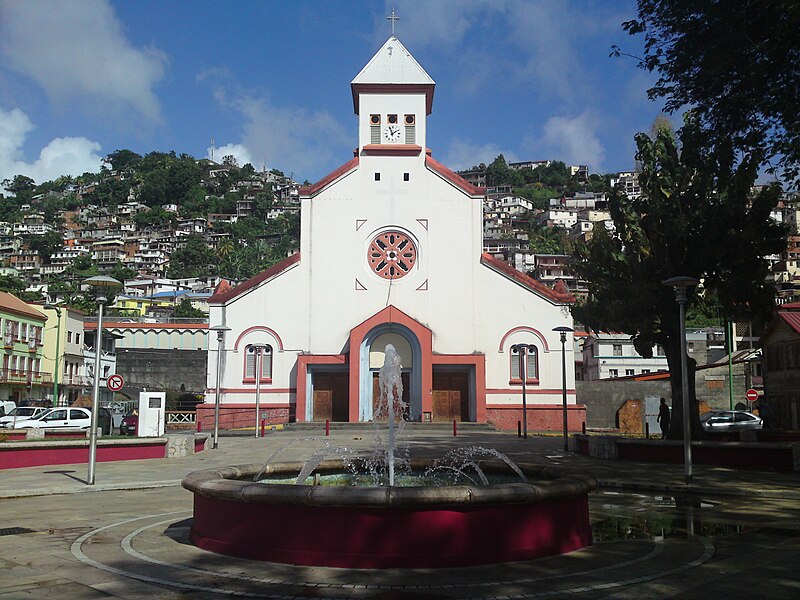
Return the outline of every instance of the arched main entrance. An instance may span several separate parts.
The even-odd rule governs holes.
[[[402,378],[404,389],[404,399],[409,405],[407,419],[420,422],[422,414],[422,351],[419,339],[408,327],[398,323],[389,322],[377,325],[366,334],[361,343],[359,351],[359,408],[358,412],[360,421],[370,421],[376,419],[374,414],[377,398],[377,374],[384,362],[384,350],[387,344],[392,344],[400,356],[402,367]]]

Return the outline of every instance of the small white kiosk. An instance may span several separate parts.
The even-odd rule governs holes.
[[[140,392],[139,397],[138,436],[143,437],[159,437],[163,435],[165,431],[165,400],[166,396],[165,392]]]

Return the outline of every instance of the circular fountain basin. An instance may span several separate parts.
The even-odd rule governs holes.
[[[252,479],[263,467],[253,464],[190,473],[181,484],[194,493],[194,514],[190,534],[193,544],[212,552],[251,559],[300,565],[357,568],[441,568],[509,562],[567,553],[589,545],[592,541],[587,494],[597,486],[591,477],[543,466],[519,464],[529,481],[488,486],[459,485],[435,487],[334,487],[255,483]],[[299,473],[303,463],[283,463],[268,466],[264,472],[267,477]],[[325,461],[315,471],[323,474],[341,470],[341,461]],[[509,472],[504,464],[489,462],[480,464],[484,472]],[[430,461],[412,460],[412,469],[424,469],[434,464]]]

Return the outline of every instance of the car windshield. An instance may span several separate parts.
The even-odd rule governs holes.
[[[36,409],[33,407],[16,407],[9,412],[7,416],[14,417],[29,417],[35,413]]]

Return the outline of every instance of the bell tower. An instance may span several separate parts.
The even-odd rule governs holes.
[[[377,52],[351,83],[355,114],[359,115],[359,155],[423,155],[426,144],[426,116],[431,113],[435,83],[398,39],[393,34]]]

